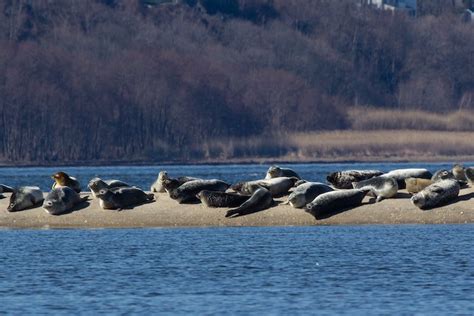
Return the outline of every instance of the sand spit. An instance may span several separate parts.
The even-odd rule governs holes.
[[[461,190],[460,196],[456,202],[436,209],[425,211],[420,210],[410,203],[409,196],[405,191],[401,191],[395,199],[384,200],[379,203],[374,203],[372,198],[366,197],[362,206],[337,214],[325,219],[317,220],[303,210],[295,209],[288,205],[279,205],[261,212],[235,218],[225,218],[226,209],[218,209],[208,208],[200,204],[180,205],[165,194],[156,194],[156,202],[121,211],[102,210],[99,206],[98,201],[90,197],[88,202],[84,203],[71,213],[59,216],[53,216],[48,214],[40,207],[13,213],[6,212],[10,194],[4,194],[5,198],[0,200],[0,227],[7,228],[123,228],[146,227],[214,227],[237,226],[301,226],[324,225],[355,225],[378,224],[451,224],[474,223],[474,198],[474,192],[472,188]]]

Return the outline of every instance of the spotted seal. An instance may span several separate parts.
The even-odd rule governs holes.
[[[7,210],[9,212],[15,212],[23,210],[37,205],[44,201],[43,194],[39,187],[33,186],[23,186],[15,189],[10,197],[10,201]]]
[[[442,204],[447,203],[457,198],[459,194],[460,190],[460,186],[457,180],[451,179],[447,179],[445,180],[441,180],[434,183],[417,193],[411,197],[411,202],[419,208],[424,210],[433,208]]]
[[[468,181],[472,184],[474,183],[474,167],[468,167],[466,168],[465,169],[465,174]]]
[[[81,187],[79,181],[75,178],[70,176],[66,173],[61,171],[62,172],[58,172],[53,175],[52,174],[52,179],[56,181],[55,182],[52,187],[53,189],[60,186],[66,186],[72,188],[75,192],[80,193],[81,191]]]
[[[243,194],[252,194],[252,190],[255,185],[267,188],[271,193],[273,197],[281,197],[288,194],[290,187],[291,189],[298,180],[298,178],[292,177],[279,177],[275,178],[259,180],[245,182],[241,182],[236,184],[231,187],[234,191],[239,192]]]
[[[213,191],[203,190],[198,193],[197,196],[202,203],[208,207],[237,207],[247,201],[251,196],[249,195],[243,195],[234,193],[230,193]]]
[[[75,205],[87,200],[87,197],[81,198],[77,192],[71,188],[67,186],[58,186],[50,191],[47,195],[43,202],[42,206],[44,210],[48,213],[52,215],[60,215],[68,212],[72,210]]]
[[[323,217],[349,209],[362,205],[362,201],[366,195],[370,190],[368,189],[347,189],[349,190],[331,191],[333,192],[324,193],[315,198],[312,202],[308,203],[305,208],[305,211],[313,215],[317,219],[323,218]]]
[[[410,178],[414,178],[431,179],[432,175],[431,172],[426,169],[422,168],[407,168],[405,169],[398,169],[392,170],[384,174],[383,175],[383,176],[390,177],[396,180],[398,185],[399,190],[400,189],[405,189],[405,179]]]
[[[97,195],[101,208],[106,209],[116,209],[120,210],[122,209],[139,205],[149,202],[153,201],[155,197],[153,193],[147,194],[142,190],[138,188],[134,187],[120,187],[109,189],[105,188],[100,190]]]
[[[433,181],[429,179],[412,178],[408,178],[406,179],[405,180],[406,188],[407,192],[408,192],[412,194],[420,192],[422,190],[428,186],[434,183]]]
[[[270,179],[280,177],[294,177],[300,179],[302,178],[293,170],[288,168],[282,168],[278,166],[270,166],[267,172],[265,179]]]
[[[230,185],[223,181],[215,179],[210,180],[193,180],[185,183],[176,188],[172,189],[168,191],[170,198],[177,200],[179,204],[185,203],[189,203],[198,202],[199,200],[196,196],[199,192],[204,190],[225,192],[230,186]]]
[[[379,176],[383,174],[383,172],[378,170],[347,170],[343,171],[339,171],[330,173],[326,178],[328,182],[338,189],[352,189],[352,182],[358,182],[369,179],[373,177]]]
[[[455,179],[459,181],[467,181],[466,175],[465,173],[465,169],[462,165],[458,164],[455,164],[452,169],[451,171]]]
[[[0,194],[3,193],[9,193],[14,192],[15,189],[11,187],[6,185],[0,184]]]
[[[381,176],[377,176],[379,177],[374,177],[370,179],[364,180],[353,184],[354,189],[362,189],[360,190],[369,189],[372,194],[376,196],[376,201],[379,202],[383,199],[391,198],[397,195],[398,189],[398,184],[396,180],[391,177]]]
[[[111,189],[121,187],[130,187],[130,185],[122,181],[118,180],[110,179],[112,180],[103,180],[97,177],[92,179],[88,182],[88,186],[92,193],[93,197],[97,198],[97,195],[101,189]]]
[[[261,187],[257,185],[252,185],[254,191],[250,198],[245,202],[237,208],[227,211],[225,217],[235,217],[249,214],[264,210],[272,206],[274,203],[273,197],[271,193],[268,189]]]
[[[325,184],[318,182],[307,182],[303,183],[296,187],[288,197],[287,201],[283,204],[289,204],[295,208],[302,208],[315,199],[319,195],[324,193],[334,191],[331,187]]]

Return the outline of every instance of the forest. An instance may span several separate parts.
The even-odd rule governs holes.
[[[110,0],[0,0],[0,164],[108,163],[123,162],[184,162],[245,157],[245,151],[211,151],[208,144],[238,142],[258,137],[268,139],[341,130],[408,129],[474,132],[474,24],[461,18],[462,9],[445,0],[420,0],[418,16],[375,9],[355,0],[185,0],[176,1]],[[263,155],[273,156],[272,149],[262,148]]]

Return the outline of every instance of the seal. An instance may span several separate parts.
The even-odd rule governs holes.
[[[257,185],[253,185],[252,189],[254,191],[250,198],[245,202],[237,208],[227,211],[225,217],[234,217],[241,216],[253,213],[264,210],[270,207],[274,204],[274,201],[271,193],[268,189],[261,187]]]
[[[289,204],[295,208],[302,208],[315,199],[319,195],[324,193],[334,191],[331,187],[325,184],[318,182],[307,182],[303,183],[296,187],[288,197],[287,201],[283,204]]]
[[[66,186],[71,188],[78,193],[80,193],[81,189],[79,181],[78,182],[76,178],[70,176],[64,172],[60,171],[51,176],[55,182],[52,187],[53,189],[60,186]]]
[[[11,187],[6,185],[0,184],[0,193],[7,193],[14,192],[15,189]]]
[[[442,180],[451,179],[455,179],[454,175],[452,172],[452,171],[445,169],[439,169],[441,170],[437,170],[431,178],[432,181],[434,182]]]
[[[203,179],[191,177],[183,176],[185,177],[180,177],[175,179],[173,178],[169,178],[163,177],[161,181],[161,185],[165,191],[165,192],[170,193],[171,190],[175,189],[188,182],[196,180],[203,180]],[[152,186],[152,190],[153,192],[153,188]]]
[[[199,198],[202,203],[208,207],[237,207],[241,205],[248,200],[252,196],[248,195],[244,195],[233,193],[220,192],[204,190],[197,193],[197,198]]]
[[[82,202],[87,200],[87,197],[81,198],[78,193],[71,188],[67,186],[58,186],[50,191],[47,195],[42,205],[43,209],[48,213],[52,215],[60,215],[71,211],[75,205]]]
[[[421,191],[417,193],[411,197],[411,201],[414,205],[423,210],[435,208],[435,207],[443,204],[448,203],[457,198],[459,194],[460,188],[458,181],[451,179],[447,179],[445,180],[441,180],[432,184]]]
[[[270,166],[267,172],[265,179],[270,179],[280,177],[293,177],[298,178],[298,180],[302,178],[293,170],[288,168],[282,168],[278,166]]]
[[[465,174],[468,181],[472,184],[474,183],[474,167],[468,167],[466,168],[465,169]]]
[[[458,164],[455,164],[452,169],[451,171],[455,179],[459,181],[467,181],[466,175],[465,173],[465,169],[462,165]]]
[[[138,188],[134,187],[119,187],[110,189],[106,188],[99,190],[97,197],[99,198],[99,202],[100,206],[104,209],[116,209],[120,210],[126,208],[134,207],[135,206],[154,201],[154,193],[147,194],[142,190]]]
[[[165,188],[163,185],[164,180],[170,179],[167,173],[167,171],[160,171],[157,178],[153,184],[152,185],[150,189],[151,192],[162,193],[166,192]]]
[[[278,198],[287,195],[289,191],[299,179],[295,177],[278,177],[275,178],[259,180],[244,182],[240,182],[232,186],[231,189],[237,192],[244,194],[252,194],[255,185],[266,188],[271,192],[272,196]]]
[[[26,186],[15,189],[10,197],[10,201],[9,205],[7,209],[8,212],[15,212],[23,210],[37,205],[44,201],[43,194],[39,187],[33,186]]]
[[[370,190],[368,189],[347,189],[349,190],[334,191],[322,194],[317,197],[310,203],[305,206],[305,211],[313,215],[316,219],[320,219],[326,216],[353,208],[361,205],[363,200],[366,195]]]
[[[88,184],[88,188],[91,190],[93,197],[97,198],[97,195],[101,189],[111,189],[121,187],[130,187],[130,185],[122,181],[118,180],[103,180],[97,177],[92,179],[91,179]]]
[[[379,202],[384,199],[395,197],[398,191],[398,184],[396,180],[391,177],[381,176],[377,176],[379,177],[374,177],[370,179],[364,180],[353,184],[354,189],[359,189],[363,190],[368,189],[376,196],[376,201]]]
[[[405,189],[405,179],[410,178],[414,178],[431,179],[432,175],[427,169],[421,168],[408,168],[406,169],[397,169],[390,171],[387,173],[383,174],[383,176],[390,177],[394,178],[397,182],[399,190],[400,189]]]
[[[433,181],[428,179],[412,178],[407,178],[406,180],[405,178],[406,189],[408,192],[412,194],[417,193],[421,191],[428,186],[434,183],[433,182]]]
[[[383,172],[376,170],[346,170],[344,171],[339,171],[330,173],[326,178],[328,182],[338,189],[352,189],[352,182],[358,182],[369,179],[373,177],[379,176],[383,174]]]
[[[230,186],[230,185],[223,181],[215,179],[210,180],[193,180],[185,183],[176,188],[172,189],[168,191],[170,198],[177,200],[179,204],[186,203],[190,203],[199,202],[199,200],[196,196],[199,192],[204,190],[225,192]]]

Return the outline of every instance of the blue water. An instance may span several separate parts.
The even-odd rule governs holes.
[[[156,179],[160,170],[167,170],[171,177],[190,176],[209,179],[216,178],[233,183],[244,180],[252,180],[264,178],[269,165],[249,164],[245,165],[172,165],[150,166],[123,166],[101,167],[63,167],[59,168],[45,167],[0,168],[0,183],[13,186],[37,185],[44,191],[49,191],[53,182],[50,176],[58,171],[64,171],[78,179],[83,186],[83,190],[87,190],[87,184],[89,180],[97,176],[103,179],[118,179],[147,190]],[[383,171],[388,171],[400,168],[426,168],[433,172],[440,169],[451,168],[453,163],[338,163],[336,164],[281,164],[280,166],[293,168],[305,179],[313,181],[325,181],[327,174],[334,171],[350,169],[377,169]],[[465,164],[470,166],[474,163]]]
[[[79,230],[0,230],[0,314],[119,314],[235,314],[239,315],[296,314],[343,314],[347,315],[414,314],[436,315],[445,314],[459,314],[468,315],[474,313],[474,225],[453,225],[427,226],[302,227],[248,228]]]

